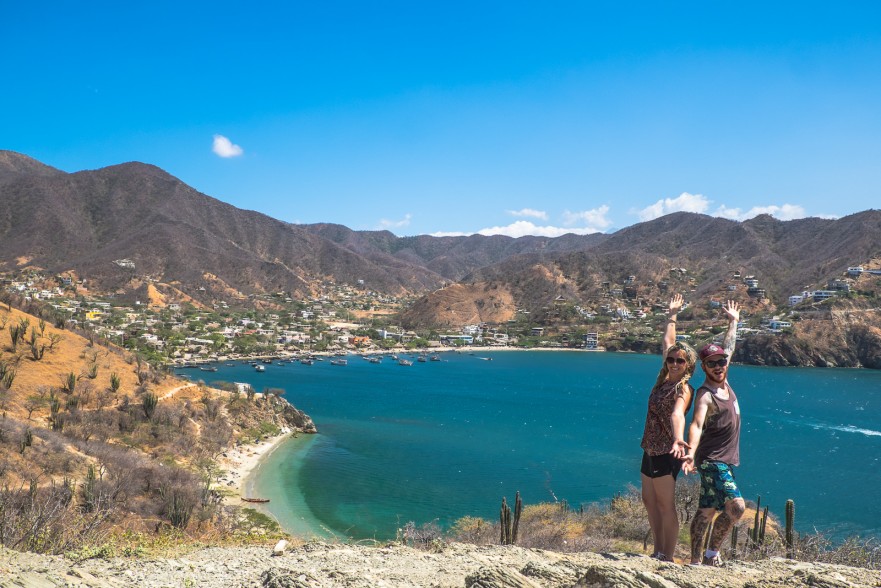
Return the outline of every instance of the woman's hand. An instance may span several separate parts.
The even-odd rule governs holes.
[[[681,460],[685,458],[690,448],[690,445],[682,439],[674,440],[672,447],[669,453],[673,455],[674,458]]]
[[[684,300],[681,294],[678,293],[673,296],[669,302],[669,311],[671,315],[677,314],[684,304]]]

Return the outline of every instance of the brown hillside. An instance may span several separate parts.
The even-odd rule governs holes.
[[[420,299],[406,311],[405,324],[410,325],[430,324],[434,325],[452,327],[483,322],[502,322],[512,319],[515,314],[514,298],[507,289],[487,284],[455,284],[434,292]]]
[[[0,309],[0,325],[4,326],[0,334],[0,361],[16,372],[14,379],[7,393],[5,408],[9,415],[17,417],[27,416],[26,406],[29,397],[44,390],[47,394],[50,388],[61,388],[71,372],[76,376],[80,387],[96,393],[110,387],[111,374],[117,374],[120,380],[120,393],[133,394],[138,384],[137,367],[128,356],[128,351],[112,350],[90,342],[83,337],[67,330],[60,330],[46,322],[41,335],[40,318],[3,306]],[[11,346],[10,327],[17,325],[22,319],[29,323],[26,342],[19,342],[15,351]],[[31,327],[37,330],[37,348],[46,347],[41,360],[36,360],[29,345]],[[181,384],[175,379],[170,379],[160,387],[160,391]],[[37,410],[35,414],[46,413],[45,409]],[[93,373],[92,365],[98,367]]]

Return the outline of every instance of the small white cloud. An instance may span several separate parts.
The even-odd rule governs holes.
[[[382,219],[379,222],[379,229],[389,229],[406,227],[410,224],[412,217],[411,213],[406,213],[403,219],[395,221],[396,220]]]
[[[502,235],[516,238],[529,235],[547,237],[558,237],[568,233],[581,234],[581,235],[602,232],[598,229],[586,227],[581,228],[545,226],[538,226],[529,221],[517,221],[509,225],[485,228],[478,231],[478,234],[489,236],[492,235]]]
[[[649,221],[674,212],[684,212],[703,213],[708,209],[710,202],[707,198],[702,195],[684,192],[676,198],[668,198],[660,200],[653,204],[637,212],[641,221]]]
[[[452,231],[448,232],[442,231],[431,233],[428,235],[435,237],[457,237],[468,236],[474,233],[458,232]]]
[[[725,218],[732,220],[741,220],[741,208],[730,208],[724,205],[721,205],[714,214],[714,216]]]
[[[244,152],[242,148],[238,145],[233,144],[228,138],[222,135],[215,134],[213,138],[213,144],[212,151],[221,158],[229,158],[241,156]]]
[[[520,217],[528,217],[537,218],[543,220],[548,220],[547,212],[528,208],[524,208],[518,211],[508,210],[507,213],[513,216]]]
[[[773,205],[753,207],[743,214],[739,208],[729,208],[722,204],[713,215],[716,216],[741,221],[747,220],[755,217],[761,214],[767,214],[781,220],[791,220],[803,218],[807,215],[803,207],[798,205],[785,204],[781,206]]]
[[[571,226],[582,223],[590,227],[595,227],[600,230],[608,228],[613,222],[606,217],[610,209],[606,204],[598,208],[582,211],[572,212],[567,210],[563,213],[564,225]]]

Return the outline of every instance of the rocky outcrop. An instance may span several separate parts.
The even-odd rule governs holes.
[[[317,433],[317,429],[311,417],[304,412],[298,409],[283,399],[284,403],[283,414],[283,418],[288,425],[293,429],[300,432],[312,434]]]
[[[863,367],[874,369],[881,369],[881,328],[867,324],[852,324],[839,325],[829,322],[825,329],[818,333],[768,334],[750,336],[738,343],[734,360],[745,364],[774,366]]]
[[[739,588],[794,587],[878,588],[881,584],[879,571],[781,559],[730,563],[723,568],[680,566],[633,554],[560,553],[515,547],[439,544],[429,552],[397,544],[375,547],[361,545],[309,543],[274,557],[272,546],[254,547],[202,548],[174,558],[145,560],[120,558],[80,560],[0,550],[0,587],[47,588],[66,586],[101,588],[184,586],[294,588],[372,588],[377,587],[512,588],[588,587],[677,588],[732,587]]]

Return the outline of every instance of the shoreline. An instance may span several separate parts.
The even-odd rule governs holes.
[[[166,364],[173,369],[183,369],[221,363],[247,363],[252,361],[275,360],[293,360],[305,355],[325,357],[333,357],[341,354],[358,356],[418,355],[430,355],[434,353],[452,353],[473,354],[477,352],[511,351],[518,352],[530,351],[604,353],[608,351],[604,348],[590,349],[575,347],[529,347],[484,345],[486,346],[471,345],[463,347],[456,347],[448,346],[406,349],[355,349],[328,351],[286,351],[274,354],[258,354],[245,356],[210,358],[193,358],[185,360],[175,360]],[[631,350],[614,351],[614,353],[639,353]]]
[[[224,453],[219,461],[227,473],[217,482],[226,490],[234,492],[237,496],[225,496],[223,502],[234,505],[250,505],[255,504],[242,500],[243,497],[252,498],[261,498],[246,495],[252,490],[255,474],[262,461],[286,441],[295,438],[291,435],[292,429],[284,428],[278,435],[266,439],[254,445],[239,445]]]
[[[264,467],[276,452],[293,444],[297,462],[301,459],[299,446],[310,441],[313,435],[286,428],[281,434],[266,439],[255,445],[240,446],[228,451],[222,459],[222,465],[226,468],[227,474],[220,482],[223,487],[236,494],[224,497],[224,503],[245,508],[252,508],[273,519],[285,534],[305,539],[339,540],[339,536],[325,526],[310,512],[302,497],[291,497],[274,486],[270,470],[264,471]],[[270,502],[248,502],[244,498],[266,499]],[[295,512],[302,513],[296,517],[289,516]],[[306,512],[310,516],[302,516]]]

